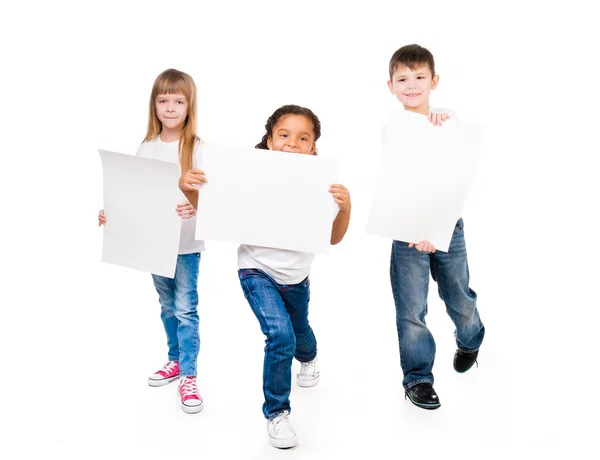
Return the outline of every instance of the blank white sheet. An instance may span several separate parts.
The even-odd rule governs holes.
[[[324,254],[328,253],[335,206],[328,187],[337,180],[337,163],[335,159],[311,155],[249,148],[239,149],[207,144],[203,151],[200,167],[206,174],[207,182],[200,187],[196,231],[196,239],[223,241]]]
[[[181,193],[178,187],[179,169],[177,164],[114,152],[99,150],[103,169],[104,211],[107,219],[103,236],[102,261],[172,278],[174,277],[179,246],[181,219],[176,212],[176,204],[181,201]]]
[[[391,112],[385,131],[383,142],[383,159],[366,231],[372,234],[407,242],[431,241],[437,249],[447,252],[456,222],[459,218],[474,179],[481,148],[481,126],[454,120],[448,120],[440,127],[433,126],[425,116],[399,109]]]

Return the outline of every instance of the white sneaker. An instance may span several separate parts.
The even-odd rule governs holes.
[[[312,361],[306,362],[301,362],[301,367],[299,372],[297,375],[297,382],[298,386],[303,387],[311,387],[317,385],[319,381],[319,376],[320,374],[316,356]]]
[[[269,436],[269,440],[272,445],[277,448],[290,448],[296,446],[298,442],[296,434],[291,425],[288,417],[289,413],[288,411],[284,411],[272,419],[267,422],[267,427]]]

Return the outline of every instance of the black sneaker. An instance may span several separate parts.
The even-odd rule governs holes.
[[[469,370],[477,361],[478,351],[467,353],[460,350],[457,350],[454,357],[453,365],[455,370],[460,373],[463,373]]]
[[[419,407],[430,410],[436,409],[440,407],[439,399],[435,391],[430,383],[421,383],[412,387],[405,391],[405,400],[408,395],[408,397],[412,403]]]

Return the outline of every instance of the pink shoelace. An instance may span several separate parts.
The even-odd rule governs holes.
[[[179,385],[179,391],[181,398],[182,402],[194,399],[202,401],[202,399],[197,388],[196,381],[196,377],[184,377],[181,381]]]
[[[165,378],[169,378],[175,376],[179,374],[179,363],[175,361],[171,361],[162,366],[164,367],[155,373],[161,375]]]

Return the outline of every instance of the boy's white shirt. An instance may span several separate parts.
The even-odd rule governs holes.
[[[179,140],[167,143],[162,141],[158,135],[157,137],[140,145],[137,152],[138,156],[179,164]],[[195,239],[196,217],[181,220],[181,227],[179,249],[179,254],[187,254],[205,251],[205,246],[203,241]],[[202,148],[205,144],[202,140],[196,144],[193,156],[193,163],[195,169],[201,156]],[[187,198],[182,194],[181,202],[186,202]],[[176,212],[175,208],[178,203],[173,203],[173,212]]]

